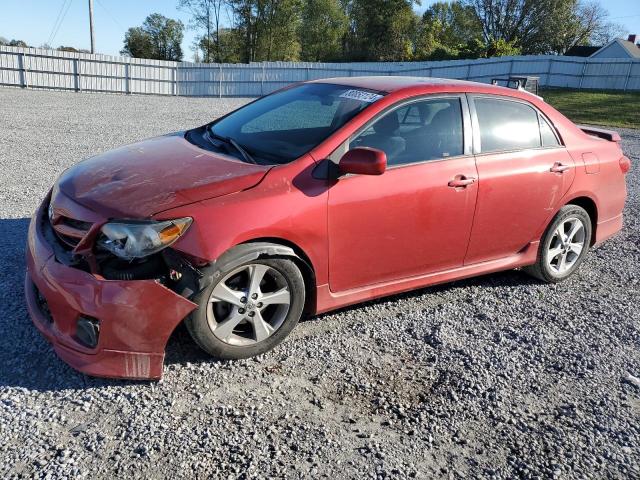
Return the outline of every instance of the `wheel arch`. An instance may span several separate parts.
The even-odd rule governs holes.
[[[287,258],[293,261],[301,271],[305,286],[305,302],[303,314],[308,315],[316,312],[316,273],[310,258],[303,249],[293,242],[278,237],[262,237],[245,241],[230,248],[221,255],[208,267],[201,286],[201,290],[212,283],[217,277],[221,269],[227,269],[253,259],[262,258]]]
[[[590,242],[590,246],[594,245],[596,239],[596,235],[598,216],[598,211],[597,206],[594,200],[587,196],[579,196],[574,198],[573,198],[566,203],[566,205],[575,205],[580,207],[584,209],[588,214],[590,218],[592,225],[592,229]]]

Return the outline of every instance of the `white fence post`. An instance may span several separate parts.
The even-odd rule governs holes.
[[[130,78],[129,63],[125,63],[125,92],[126,94],[130,94]]]
[[[223,78],[222,80],[223,72],[223,68],[221,63],[219,66],[219,98],[222,98],[222,92]]]
[[[27,73],[26,67],[24,59],[25,55],[21,52],[22,53],[18,53],[18,64],[20,81],[20,85],[23,89],[28,87],[26,72]]]
[[[546,85],[550,85],[551,72],[552,70],[553,58],[550,58],[548,64],[546,80]]]
[[[178,95],[177,94],[177,65],[171,69],[171,94],[174,96]]]
[[[581,89],[583,85],[583,82],[587,66],[587,60],[586,57],[583,61],[583,67],[580,75],[579,84],[579,88]]]
[[[80,91],[80,82],[79,65],[79,61],[78,57],[73,59],[74,81],[74,89],[76,92]]]
[[[624,85],[623,90],[624,91],[626,92],[631,74],[631,73],[633,66],[633,61],[631,58],[629,61],[629,67],[626,76]]]

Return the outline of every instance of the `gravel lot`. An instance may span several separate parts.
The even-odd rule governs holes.
[[[155,383],[100,380],[84,376],[63,365],[30,323],[23,302],[24,247],[29,217],[56,177],[68,166],[92,154],[143,138],[202,124],[238,105],[245,100],[145,97],[30,91],[0,88],[0,332],[0,478],[41,477],[121,477],[146,478],[185,476],[236,478],[301,477],[352,478],[551,478],[640,478],[640,386],[626,379],[628,374],[640,375],[640,130],[621,131],[625,150],[635,164],[628,177],[629,195],[624,233],[590,254],[578,275],[558,286],[541,285],[520,272],[512,271],[422,290],[301,322],[285,344],[260,358],[229,363],[213,361],[199,351],[182,327],[170,340],[164,380]]]

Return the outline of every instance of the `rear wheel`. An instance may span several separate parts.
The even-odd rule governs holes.
[[[198,296],[198,307],[186,321],[187,328],[198,345],[210,354],[219,358],[232,359],[245,358],[261,354],[273,348],[287,336],[299,320],[304,306],[305,296],[304,280],[299,269],[292,260],[276,258],[265,258],[252,261],[225,271],[220,271],[216,281]]]
[[[539,279],[551,283],[556,283],[564,280],[574,273],[582,262],[589,249],[592,232],[592,225],[588,213],[582,208],[576,205],[568,205],[562,207],[550,225],[542,239],[537,261],[534,265],[525,268],[526,272]]]

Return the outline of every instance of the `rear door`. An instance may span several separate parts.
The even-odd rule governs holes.
[[[575,175],[574,163],[550,122],[532,105],[524,101],[495,96],[471,95],[469,100],[474,132],[474,148],[479,179],[479,187],[476,211],[468,251],[464,261],[465,265],[502,258],[517,253],[535,239],[537,233],[544,226],[571,184]]]
[[[475,162],[471,150],[470,124],[465,96],[425,97],[425,98],[400,105],[382,114],[350,139],[343,149],[365,146],[384,150],[388,158],[387,171],[381,176],[350,175],[342,177],[329,190],[328,210],[330,289],[337,292],[462,266],[470,234],[477,190]]]

